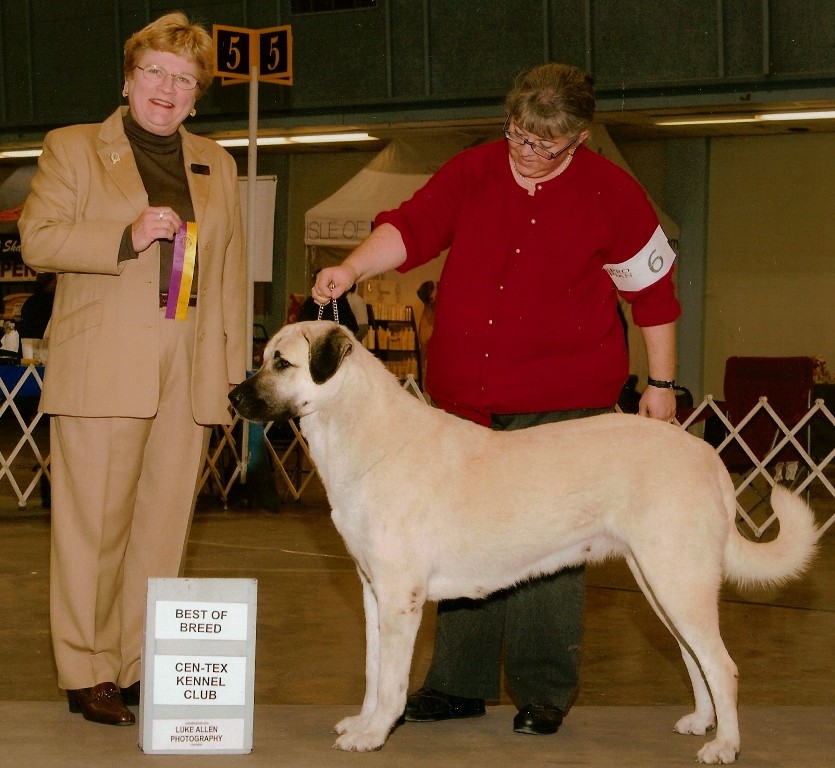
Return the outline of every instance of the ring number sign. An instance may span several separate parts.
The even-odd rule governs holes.
[[[292,86],[292,34],[290,25],[255,30],[221,25],[213,25],[213,37],[216,54],[214,75],[221,77],[224,85],[250,81],[252,67],[258,66],[258,81]]]

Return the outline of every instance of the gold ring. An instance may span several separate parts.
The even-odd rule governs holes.
[[[160,211],[158,215],[158,217],[161,221],[164,217],[164,212]]]
[[[336,285],[334,281],[331,281],[328,286],[330,290],[332,290],[336,288]]]

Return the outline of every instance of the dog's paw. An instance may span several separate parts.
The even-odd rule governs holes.
[[[715,720],[713,716],[705,716],[701,715],[697,712],[693,712],[683,717],[675,724],[674,728],[675,732],[686,735],[705,735],[715,728]]]
[[[704,745],[697,755],[698,762],[706,764],[730,764],[736,762],[739,751],[738,745],[735,746],[727,743],[720,743],[717,739]]]
[[[333,745],[333,748],[344,751],[359,752],[365,752],[376,751],[381,749],[385,741],[374,734],[360,731],[347,731],[342,733]]]
[[[361,731],[367,719],[361,715],[356,715],[344,718],[335,725],[333,730],[337,734],[341,735],[353,731]]]

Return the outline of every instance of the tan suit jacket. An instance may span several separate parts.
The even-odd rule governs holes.
[[[49,132],[20,222],[23,259],[32,269],[59,273],[49,337],[49,350],[41,409],[52,414],[92,417],[111,416],[150,418],[156,413],[159,396],[159,246],[156,242],[134,260],[117,262],[124,230],[149,204],[123,125],[123,107],[100,124],[72,126]],[[245,378],[246,322],[246,268],[236,166],[232,157],[212,140],[194,136],[180,127],[186,172],[198,227],[198,286],[197,321],[191,401],[194,420],[200,424],[229,423],[227,388]]]

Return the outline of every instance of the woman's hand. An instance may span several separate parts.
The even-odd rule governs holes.
[[[182,221],[176,212],[170,207],[147,207],[131,225],[131,234],[134,249],[139,253],[145,250],[155,241],[161,239],[172,240],[179,229]]]
[[[639,415],[645,416],[668,422],[672,421],[676,412],[676,406],[675,393],[673,389],[665,388],[660,388],[648,385],[642,394],[639,404]]]
[[[316,281],[311,291],[311,296],[317,304],[326,305],[333,299],[337,299],[354,285],[357,275],[351,267],[343,263],[339,266],[324,268],[318,273]]]

